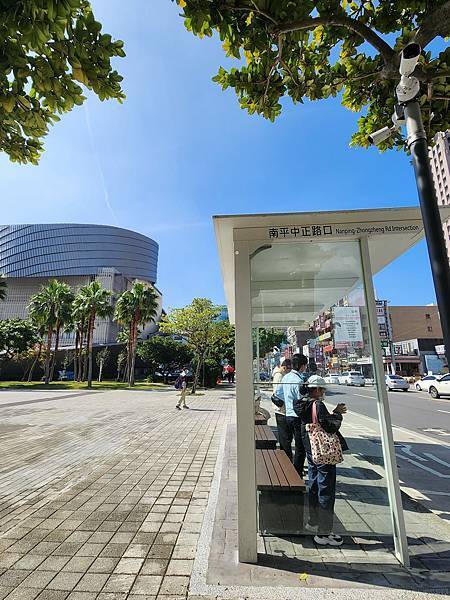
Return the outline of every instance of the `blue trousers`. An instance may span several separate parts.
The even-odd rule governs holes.
[[[333,528],[335,497],[336,489],[336,465],[322,464],[315,464],[312,459],[312,455],[308,452],[307,454],[308,464],[309,494],[309,522],[311,526],[318,526],[318,535],[327,535],[331,533]]]

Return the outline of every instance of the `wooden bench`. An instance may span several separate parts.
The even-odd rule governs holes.
[[[295,468],[283,450],[256,449],[256,471],[257,489],[263,491],[298,492],[305,492],[306,488],[304,480],[298,474]]]
[[[261,414],[255,414],[255,425],[267,425],[267,418],[263,417],[265,416]]]
[[[255,425],[255,441],[257,449],[276,449],[277,440],[270,427],[266,425]]]

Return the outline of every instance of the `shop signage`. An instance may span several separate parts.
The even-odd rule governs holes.
[[[337,348],[345,348],[350,346],[357,347],[362,347],[363,343],[363,339],[359,308],[360,307],[333,307],[334,339],[336,349]]]
[[[444,355],[445,353],[445,345],[436,345],[435,348],[436,354],[440,355]]]
[[[338,238],[347,237],[357,237],[367,235],[378,235],[410,233],[416,233],[420,232],[422,228],[419,222],[394,221],[389,223],[381,222],[376,222],[369,224],[365,223],[320,225],[322,224],[306,225],[287,225],[282,227],[278,226],[268,228],[268,238],[273,239],[313,238],[312,239],[332,237]]]

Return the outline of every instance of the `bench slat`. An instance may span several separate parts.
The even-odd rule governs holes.
[[[283,450],[274,450],[274,457],[278,462],[289,483],[291,490],[296,491],[301,490],[305,490],[306,487],[303,479],[299,475],[293,464],[289,459],[286,454]]]
[[[256,453],[256,472],[257,488],[261,490],[272,490],[272,484],[267,470],[262,452],[257,450]]]
[[[275,449],[277,444],[277,440],[270,427],[266,425],[255,425],[255,434],[256,448],[261,449]]]
[[[306,488],[305,483],[300,477],[284,451],[280,450],[266,449],[256,449],[256,468],[257,488],[260,490],[269,490],[283,492],[287,492],[291,491],[298,492],[305,492]]]
[[[280,487],[280,482],[269,455],[268,453],[272,451],[263,449],[262,451],[267,470],[273,487]]]
[[[276,473],[281,487],[289,488],[290,486],[289,482],[287,478],[284,473],[283,469],[278,460],[275,452],[272,452],[268,455],[272,463],[274,469]]]

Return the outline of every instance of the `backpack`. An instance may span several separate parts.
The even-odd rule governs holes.
[[[180,375],[176,380],[174,385],[175,389],[180,390],[182,387],[182,379]]]

